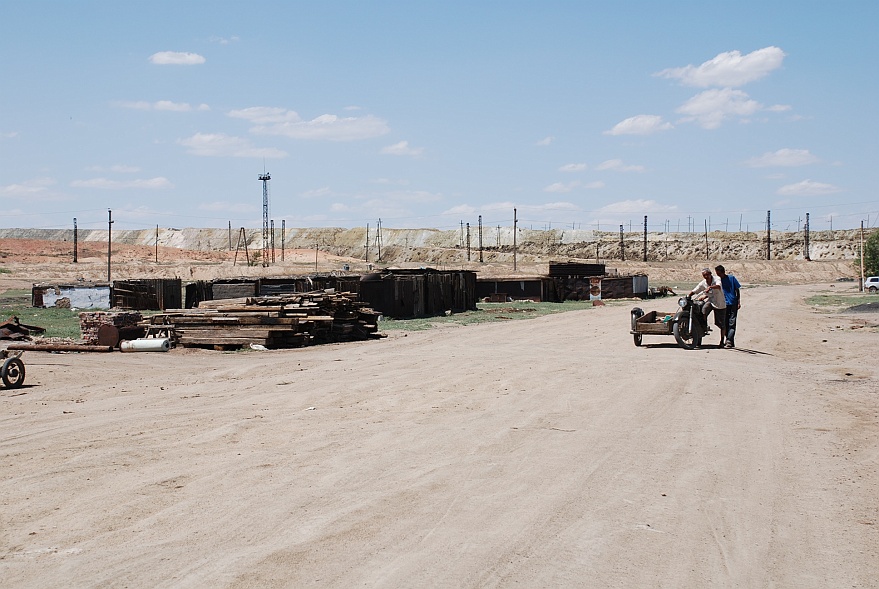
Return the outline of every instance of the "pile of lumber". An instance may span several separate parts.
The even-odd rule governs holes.
[[[186,347],[207,347],[217,349],[233,349],[253,345],[260,345],[270,348],[298,347],[313,344],[361,340],[378,337],[378,313],[357,300],[357,295],[348,292],[338,293],[331,289],[325,291],[204,301],[196,309],[172,309],[150,317],[145,325],[148,334],[158,329],[169,330],[173,343]]]

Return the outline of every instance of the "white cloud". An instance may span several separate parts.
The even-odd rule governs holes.
[[[842,189],[831,184],[817,182],[807,179],[800,182],[783,186],[777,190],[776,194],[787,196],[817,196],[833,194],[841,191]]]
[[[583,163],[572,163],[570,164],[566,164],[560,167],[558,171],[565,172],[579,172],[587,170],[587,164]]]
[[[552,184],[548,186],[543,189],[544,192],[559,193],[566,193],[570,192],[581,184],[579,181],[571,181],[573,182],[565,183],[557,182]]]
[[[229,111],[228,116],[245,119],[256,125],[249,130],[254,134],[279,135],[297,139],[306,139],[340,141],[352,141],[372,138],[387,134],[390,130],[386,121],[372,115],[360,117],[341,117],[329,114],[321,115],[310,121],[302,120],[298,113],[286,109],[273,107],[249,107],[251,108]]]
[[[538,146],[547,146],[551,144],[554,140],[556,138],[552,136],[548,136],[536,142],[537,147]]]
[[[154,110],[164,111],[187,112],[192,110],[192,107],[187,103],[176,103],[171,101],[163,100],[161,101],[157,101],[153,106]]]
[[[594,181],[585,184],[584,187],[588,189],[601,189],[605,187],[605,183],[602,181]]]
[[[111,103],[114,107],[138,110],[147,110],[181,112],[189,112],[195,109],[190,104],[185,102],[181,103],[165,100],[155,101],[157,102],[139,101],[115,101]],[[203,111],[211,110],[207,104],[200,104],[196,110]]]
[[[652,199],[635,199],[615,202],[607,205],[599,209],[599,213],[610,214],[640,214],[662,212],[672,212],[677,210],[677,207],[673,205],[663,205]]]
[[[680,80],[683,85],[701,87],[737,87],[762,78],[782,65],[785,54],[779,47],[770,46],[753,52],[743,56],[739,51],[733,51],[722,53],[698,66],[689,65],[684,67],[665,69],[653,75],[659,77]]]
[[[664,122],[661,116],[655,115],[637,115],[626,119],[617,124],[610,130],[603,133],[607,135],[647,135],[661,131],[665,131],[673,128],[672,123]]]
[[[283,108],[277,107],[263,107],[250,107],[242,109],[232,110],[227,113],[228,117],[244,119],[254,124],[266,124],[290,122],[299,122],[302,120],[297,112]]]
[[[620,172],[644,172],[645,170],[644,166],[636,165],[625,165],[621,159],[610,159],[612,160],[607,160],[596,166],[596,170],[603,171],[608,170]]]
[[[445,210],[440,214],[445,215],[459,215],[463,217],[472,215],[476,214],[478,209],[474,206],[465,204],[460,204],[462,205],[457,205]],[[512,206],[511,204],[510,210],[512,210]]]
[[[758,157],[752,158],[744,162],[746,166],[758,168],[765,167],[793,167],[813,164],[821,162],[818,158],[805,149],[794,149],[785,148],[772,152],[767,152]]]
[[[287,152],[274,148],[256,148],[246,139],[226,135],[222,133],[197,133],[190,137],[178,140],[177,143],[188,148],[188,154],[211,157],[231,157],[279,159],[287,156]]]
[[[103,178],[96,178],[85,180],[75,180],[70,183],[70,187],[83,188],[106,189],[162,189],[173,188],[173,184],[166,178],[162,177],[157,177],[150,179],[140,179],[125,181],[120,181]]]
[[[153,104],[149,102],[145,101],[115,101],[111,103],[111,105],[120,108],[125,108],[137,110],[150,110],[153,108]]]
[[[683,115],[682,122],[695,122],[705,129],[717,129],[728,117],[747,117],[762,109],[762,105],[756,101],[752,100],[745,92],[728,88],[707,90],[698,94],[676,110]]]
[[[304,192],[300,195],[306,198],[319,198],[329,196],[331,196],[333,193],[330,188],[325,186],[317,189],[313,189]]]
[[[410,147],[408,141],[404,140],[392,145],[381,148],[381,154],[397,155],[404,156],[418,156],[422,154],[424,150],[423,148],[418,148]]]
[[[31,197],[35,195],[46,191],[57,182],[50,178],[36,178],[36,179],[24,181],[25,182],[0,186],[0,196],[7,197]]]
[[[223,45],[227,45],[239,41],[239,36],[223,37],[219,37],[215,36],[210,38],[210,42],[217,43]]]
[[[202,56],[198,54],[189,52],[181,52],[166,51],[155,53],[149,57],[149,61],[154,64],[161,65],[197,65],[205,63],[206,59]]]
[[[14,138],[18,136],[18,132],[16,131],[12,131],[10,132],[4,132],[0,133],[0,138],[9,139]]]

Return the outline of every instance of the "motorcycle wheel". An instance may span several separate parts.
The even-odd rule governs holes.
[[[673,324],[673,334],[679,346],[687,350],[694,349],[692,336],[689,332],[687,323],[683,321],[689,318],[685,317]]]

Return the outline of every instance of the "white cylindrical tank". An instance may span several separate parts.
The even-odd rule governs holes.
[[[127,340],[120,343],[120,350],[123,352],[145,352],[149,351],[166,352],[171,349],[170,339],[166,338],[148,338],[146,339]]]

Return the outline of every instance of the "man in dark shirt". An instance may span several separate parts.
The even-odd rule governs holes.
[[[736,331],[736,324],[738,311],[741,305],[740,291],[741,285],[735,276],[726,274],[725,269],[722,265],[717,265],[715,270],[720,280],[726,304],[725,330],[726,334],[726,339],[725,348],[735,348],[734,340]]]

